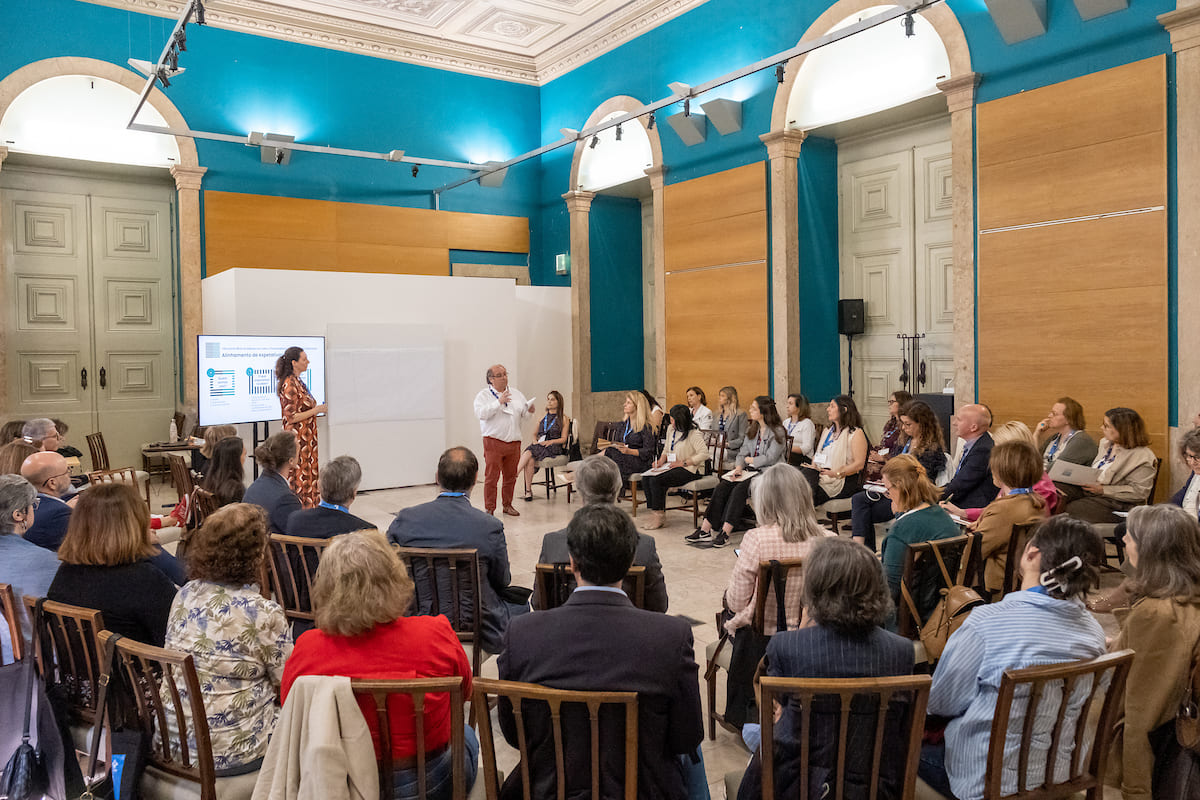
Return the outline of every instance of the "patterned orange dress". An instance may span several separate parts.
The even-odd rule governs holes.
[[[289,476],[289,484],[304,508],[315,508],[320,500],[318,477],[318,439],[315,415],[300,421],[294,421],[295,416],[316,407],[317,403],[302,380],[294,375],[290,375],[280,384],[279,391],[284,429],[296,433],[298,450],[296,467]]]

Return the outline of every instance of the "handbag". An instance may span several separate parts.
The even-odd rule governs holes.
[[[0,796],[4,796],[11,800],[28,800],[42,797],[49,787],[49,777],[45,757],[39,748],[35,748],[30,742],[31,714],[33,696],[37,689],[37,681],[34,669],[32,655],[25,659],[26,686],[23,731],[21,742],[6,764],[0,779]]]
[[[965,621],[971,610],[984,604],[982,597],[974,590],[952,579],[937,546],[930,548],[945,584],[940,591],[940,599],[927,619],[923,621],[911,593],[905,584],[901,584],[902,597],[919,628],[919,639],[923,643],[928,662],[933,663],[940,658],[950,637]]]
[[[120,729],[122,721],[109,690],[114,678],[115,645],[122,635],[112,633],[105,644],[102,656],[102,672],[99,682],[95,719],[86,771],[83,777],[85,788],[80,800],[105,800],[118,797],[122,800],[136,800],[141,776],[144,770],[148,748],[145,734],[140,728]],[[99,747],[106,718],[109,722],[111,747],[114,763],[106,765],[103,777],[99,780],[94,779],[100,763]]]
[[[1180,746],[1195,753],[1200,753],[1200,638],[1193,647],[1189,678],[1176,714],[1175,723],[1176,738]]]
[[[751,627],[745,627],[738,630],[731,643],[726,640],[726,644],[732,646],[727,682],[725,722],[740,729],[744,724],[758,720],[758,708],[754,677],[765,654],[771,637],[757,632]],[[787,611],[785,602],[786,572],[779,568],[779,561],[772,559],[772,583],[775,594],[777,615],[776,626],[777,631],[787,631]]]

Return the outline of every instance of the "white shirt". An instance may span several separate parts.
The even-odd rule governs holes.
[[[711,410],[706,406],[702,404],[692,411],[693,420],[697,428],[701,430],[711,430],[713,426],[713,415]]]
[[[793,450],[798,446],[803,454],[810,457],[814,454],[815,442],[815,425],[812,420],[808,418],[794,423],[789,417],[785,423],[788,435],[793,437]]]
[[[505,405],[501,404],[498,397],[500,393],[488,386],[478,393],[474,401],[474,411],[479,420],[482,435],[506,442],[520,441],[522,437],[521,432],[521,422],[529,414],[528,401],[520,391],[509,385],[510,401]]]
[[[1198,504],[1200,504],[1200,477],[1192,479],[1192,480],[1182,500],[1182,507],[1195,519],[1198,514]]]

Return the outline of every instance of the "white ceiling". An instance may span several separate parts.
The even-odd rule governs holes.
[[[207,23],[217,27],[439,68],[532,84],[544,83],[701,4],[707,0],[289,0],[205,0]],[[97,4],[177,19],[183,5],[177,0],[85,0]]]

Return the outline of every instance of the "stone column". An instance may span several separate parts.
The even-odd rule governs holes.
[[[664,192],[666,167],[658,166],[645,170],[651,184],[653,221],[652,226],[653,303],[652,315],[653,327],[652,334],[654,338],[655,366],[655,385],[650,390],[657,395],[663,396],[667,393],[665,338],[666,325],[665,320],[665,250],[664,240],[665,224]],[[667,397],[667,407],[671,405],[673,398]]]
[[[0,408],[10,408],[7,392],[9,383],[8,378],[6,327],[0,324]],[[6,313],[10,307],[7,295],[7,266],[4,260],[4,251],[0,247],[0,308],[4,309]],[[8,147],[0,146],[0,170],[9,152]],[[3,234],[4,218],[0,213],[0,242],[3,242]]]
[[[767,147],[770,170],[769,190],[771,211],[771,300],[772,338],[771,347],[773,370],[770,383],[775,400],[780,403],[790,391],[800,391],[800,362],[798,184],[798,159],[806,133],[798,130],[784,130],[761,135],[760,139]]]
[[[198,406],[196,379],[197,335],[202,331],[203,317],[201,283],[202,245],[200,202],[201,181],[207,169],[203,167],[176,165],[169,169],[175,181],[178,195],[180,282],[180,301],[183,350],[184,390],[181,410],[196,410]]]
[[[589,442],[595,418],[591,402],[590,257],[589,228],[591,204],[595,196],[593,192],[573,191],[562,195],[569,211],[570,235],[571,306],[572,310],[573,401],[575,406],[576,434],[582,442]]]
[[[1200,296],[1200,159],[1200,5],[1180,0],[1178,10],[1160,15],[1157,19],[1169,33],[1176,62],[1174,87],[1176,95],[1176,132],[1177,298],[1180,298],[1177,310],[1177,424],[1169,430],[1170,448],[1170,488],[1174,489],[1181,485],[1187,469],[1176,456],[1179,434],[1191,427],[1191,420],[1200,409],[1200,316],[1185,310],[1190,301],[1184,299]]]
[[[975,344],[976,340],[975,319],[975,265],[974,174],[975,167],[974,122],[975,92],[981,78],[977,73],[971,72],[937,83],[946,98],[951,120],[952,177],[952,203],[953,302],[954,316],[953,330],[955,375],[954,383],[956,407],[975,402]]]

